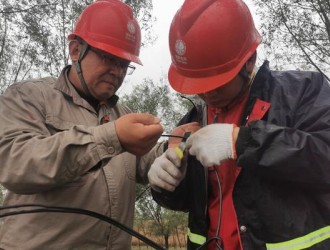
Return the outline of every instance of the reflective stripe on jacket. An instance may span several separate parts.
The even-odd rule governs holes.
[[[277,249],[294,250],[299,249],[326,250],[330,249],[330,235],[328,230],[330,225],[330,86],[321,74],[314,72],[288,71],[283,72],[269,71],[268,62],[265,62],[258,72],[253,83],[236,147],[238,156],[237,165],[243,167],[234,186],[233,198],[240,230],[240,234],[244,250],[256,250]],[[188,249],[197,249],[206,240],[208,219],[206,214],[207,192],[205,180],[206,176],[202,166],[194,157],[189,157],[187,175],[179,187],[173,193],[165,192],[161,193],[153,192],[154,198],[159,204],[172,209],[189,212],[189,228]],[[245,127],[257,99],[272,104],[262,120],[252,121]],[[194,109],[184,117],[180,123],[186,123],[197,120],[201,116],[199,110]]]

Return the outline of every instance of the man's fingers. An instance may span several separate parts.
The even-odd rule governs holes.
[[[149,125],[160,124],[160,120],[159,118],[147,113],[132,113],[134,114],[130,114],[132,121],[133,122],[140,123],[145,125]]]
[[[153,116],[149,114],[133,114],[135,113],[125,115],[119,118],[115,121],[115,125],[118,138],[121,144],[126,151],[136,155],[140,156],[148,152],[157,142],[163,131],[163,127],[159,122],[159,118]]]
[[[179,136],[177,137],[170,137],[168,141],[169,148],[174,148],[178,146],[182,140],[183,139],[179,137],[183,137],[186,132],[190,132],[193,133],[200,129],[201,128],[198,122],[193,122],[185,124],[184,124],[177,127],[172,130],[171,135],[174,136]]]
[[[147,126],[145,130],[144,128],[145,135],[148,139],[148,137],[153,138],[156,136],[158,139],[163,132],[163,128],[161,124],[153,124],[151,125],[145,125]]]

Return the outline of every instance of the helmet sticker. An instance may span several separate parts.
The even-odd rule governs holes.
[[[128,22],[127,27],[129,32],[132,34],[134,34],[136,30],[134,25],[133,22],[129,21]]]
[[[187,64],[187,58],[183,56],[186,52],[186,45],[184,41],[182,40],[177,40],[175,44],[175,49],[177,56],[176,54],[175,58],[178,63]]]
[[[175,48],[176,52],[179,56],[183,56],[185,54],[186,50],[186,46],[184,42],[185,41],[179,40],[177,40],[175,44]]]
[[[134,42],[136,40],[135,31],[136,33],[136,28],[133,22],[132,21],[128,21],[127,26],[128,32],[126,32],[126,39]]]

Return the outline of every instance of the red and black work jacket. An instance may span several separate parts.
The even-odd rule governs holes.
[[[249,97],[242,116],[236,148],[238,157],[236,163],[241,169],[234,185],[232,195],[234,207],[236,213],[241,243],[244,250],[290,250],[299,249],[330,250],[330,85],[321,74],[316,72],[290,71],[270,71],[267,60],[258,71],[250,90]],[[154,199],[161,205],[167,208],[175,210],[189,212],[188,233],[188,249],[196,249],[207,243],[207,238],[209,223],[208,208],[207,171],[193,156],[189,156],[187,173],[185,178],[177,189],[173,192],[153,192]],[[179,124],[183,124],[195,121],[201,122],[203,108],[198,107],[193,109],[183,117]],[[251,120],[256,112],[260,112],[258,120]],[[270,103],[271,107],[265,109],[260,103]],[[223,249],[230,250],[225,244]]]

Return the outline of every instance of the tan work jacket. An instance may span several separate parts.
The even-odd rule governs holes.
[[[66,78],[67,67],[58,78],[45,78],[11,85],[0,98],[0,183],[8,189],[4,205],[37,204],[78,208],[90,210],[110,217],[129,227],[133,226],[136,181],[145,183],[148,166],[153,162],[154,158],[162,153],[163,145],[157,145],[152,152],[140,159],[129,153],[123,151],[117,137],[113,121],[122,115],[131,112],[126,108],[110,101],[98,113],[83,99],[79,95]],[[0,248],[7,249],[62,250],[66,249],[93,250],[103,249],[126,250],[131,248],[131,238],[129,234],[101,220],[84,215],[67,213],[50,213],[46,212],[12,216],[4,218],[0,238]],[[101,115],[109,114],[110,122],[100,125]]]

